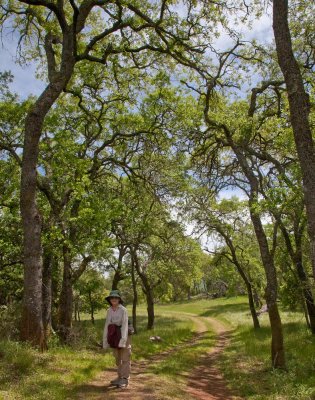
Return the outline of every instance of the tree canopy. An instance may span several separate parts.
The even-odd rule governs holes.
[[[305,1],[274,0],[266,10],[260,2],[228,1],[84,1],[12,0],[0,2],[0,21],[2,33],[9,28],[18,36],[17,58],[20,63],[34,62],[38,76],[46,85],[42,93],[23,97],[11,90],[12,72],[3,70],[0,76],[0,188],[0,305],[20,304],[21,312],[20,338],[44,349],[49,344],[51,330],[55,330],[63,342],[70,343],[73,320],[82,312],[90,312],[91,320],[102,307],[107,289],[122,287],[133,306],[134,327],[138,300],[147,301],[148,330],[154,327],[154,305],[158,302],[172,302],[203,293],[207,296],[247,293],[254,328],[259,329],[257,308],[266,302],[271,326],[271,360],[273,367],[285,368],[286,364],[279,299],[284,306],[301,310],[311,331],[315,335],[315,306],[314,302],[315,250],[314,52],[313,3]],[[272,14],[274,40],[253,36],[253,26]]]

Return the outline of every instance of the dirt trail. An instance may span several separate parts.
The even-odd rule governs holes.
[[[119,400],[123,399],[134,400],[163,400],[174,399],[189,400],[194,399],[209,400],[238,399],[229,392],[221,375],[215,364],[219,354],[227,343],[227,330],[223,324],[213,318],[199,317],[193,314],[186,313],[182,313],[194,322],[196,329],[194,336],[190,339],[170,349],[157,354],[141,362],[132,362],[132,370],[130,382],[127,389],[118,389],[109,385],[108,382],[116,376],[116,368],[109,369],[103,372],[95,379],[82,387],[77,397],[77,400]],[[200,340],[207,330],[205,319],[212,325],[214,331],[218,336],[215,346],[200,359],[200,364],[192,370],[190,374],[186,375],[187,381],[187,386],[182,387],[178,387],[181,393],[172,393],[172,389],[169,384],[159,375],[155,375],[148,372],[148,367],[153,364],[156,364],[164,360],[172,354],[183,348],[192,346]]]
[[[210,349],[204,356],[200,358],[200,362],[198,366],[193,369],[190,374],[187,382],[187,386],[186,390],[193,398],[201,400],[232,400],[240,399],[240,397],[234,396],[228,388],[224,379],[217,366],[216,365],[220,354],[224,349],[228,342],[229,338],[229,331],[225,325],[214,318],[206,317],[204,318],[211,324],[213,331],[217,334],[215,346]]]

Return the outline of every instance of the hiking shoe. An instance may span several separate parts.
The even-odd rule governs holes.
[[[128,379],[124,378],[121,378],[117,384],[117,387],[122,388],[127,387],[129,382]]]
[[[116,385],[120,383],[118,382],[120,382],[122,378],[117,377],[116,379],[110,381],[111,384]]]

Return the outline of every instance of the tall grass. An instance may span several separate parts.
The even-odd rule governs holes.
[[[96,319],[94,327],[88,319],[74,325],[73,342],[73,347],[61,346],[55,338],[51,341],[49,351],[42,354],[28,346],[20,343],[6,340],[0,341],[0,400],[54,400],[75,399],[81,384],[88,382],[102,370],[114,366],[114,359],[110,350],[105,352],[94,345],[95,341],[101,342],[104,323],[104,318]],[[169,348],[190,338],[193,334],[194,326],[187,318],[175,317],[157,316],[156,327],[152,332],[145,329],[146,323],[145,315],[140,315],[138,323],[139,333],[132,338],[133,346],[133,359],[140,359],[145,358]],[[148,339],[152,334],[161,336],[162,342],[153,343]],[[105,313],[99,313],[101,318]]]
[[[265,316],[262,328],[258,331],[254,331],[248,323],[240,324],[233,334],[230,346],[226,349],[221,360],[221,364],[227,379],[236,390],[244,397],[248,399],[293,399],[308,400],[315,399],[315,339],[307,329],[303,318],[297,313],[282,312],[287,363],[287,371],[272,370],[271,366],[270,343],[271,332]]]
[[[271,335],[269,324],[268,314],[260,315],[261,330],[253,330],[251,318],[248,310],[247,299],[243,297],[195,301],[163,306],[158,309],[175,310],[179,312],[191,312],[203,316],[212,316],[232,326],[232,333],[230,343],[220,358],[219,364],[229,385],[235,393],[246,399],[257,400],[280,400],[284,399],[315,400],[315,338],[306,327],[304,316],[300,313],[281,310],[284,332],[286,356],[288,371],[282,371],[271,369],[270,341]]]
[[[253,328],[246,298],[237,298],[191,301],[156,306],[156,328],[151,331],[146,331],[145,307],[139,307],[138,334],[133,336],[133,359],[143,359],[179,344],[192,337],[195,326],[185,313],[192,313],[196,315],[214,317],[230,325],[232,330],[230,343],[221,356],[218,364],[232,390],[243,398],[253,400],[280,400],[284,399],[315,400],[315,339],[306,328],[304,318],[300,313],[281,311],[283,321],[288,371],[276,371],[271,368],[270,355],[270,330],[267,313],[260,317],[262,328],[256,332]],[[105,353],[93,346],[93,342],[101,340],[104,321],[102,311],[94,326],[87,319],[75,325],[73,347],[63,347],[54,339],[48,352],[41,354],[28,346],[17,342],[5,340],[0,341],[0,400],[56,400],[75,399],[80,386],[92,379],[100,371],[114,365],[114,360],[110,352]],[[157,377],[156,382],[163,382],[172,393],[183,386],[185,378],[190,369],[198,363],[198,357],[214,343],[213,335],[210,330],[196,345],[188,348],[183,347],[163,360],[149,366],[149,373]],[[157,335],[163,338],[161,342],[152,342],[148,339],[152,335]]]

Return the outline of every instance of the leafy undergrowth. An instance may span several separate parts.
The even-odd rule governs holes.
[[[0,400],[20,400],[24,399],[53,400],[74,399],[77,391],[82,384],[89,381],[102,370],[114,365],[114,360],[110,351],[105,352],[94,345],[96,340],[100,341],[104,324],[104,319],[98,319],[94,326],[87,320],[76,324],[74,331],[74,343],[72,347],[62,346],[52,340],[49,351],[42,354],[28,346],[17,342],[7,341],[0,341]],[[161,317],[157,316],[156,324],[157,328],[151,332],[145,329],[146,320],[145,316],[139,316],[139,333],[133,336],[133,359],[139,359],[144,358],[167,349],[188,339],[192,336],[194,327],[186,318]],[[161,336],[162,341],[157,343],[152,342],[148,339],[152,334]]]

